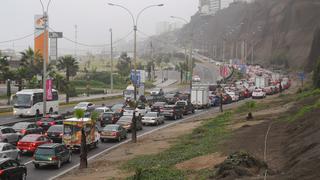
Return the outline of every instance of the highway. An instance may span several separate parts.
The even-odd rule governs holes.
[[[32,155],[23,155],[21,162],[27,165],[28,173],[27,179],[37,180],[50,179],[64,172],[69,170],[73,167],[77,166],[79,162],[79,154],[73,154],[71,163],[63,165],[60,170],[53,167],[44,167],[40,169],[35,169],[32,163]],[[201,77],[201,81],[207,83],[214,83],[217,77],[216,70],[213,66],[209,66],[201,64],[197,64],[195,70],[197,72],[203,72],[198,75]],[[143,130],[138,132],[138,135],[141,135],[152,132],[160,128],[163,128],[171,124],[179,122],[188,119],[193,118],[198,115],[206,112],[197,111],[195,115],[185,116],[185,118],[181,120],[175,121],[166,121],[165,125],[155,126],[144,126]],[[97,149],[92,149],[89,153],[89,157],[94,157],[100,153],[104,152],[111,148],[120,145],[116,142],[109,142],[107,143],[100,143]],[[10,114],[2,114],[0,117],[0,125],[7,124],[12,122],[29,120],[27,118],[22,118],[14,117]],[[168,73],[170,80],[174,80],[179,81],[180,76],[178,72],[169,71]],[[124,101],[121,99],[116,99],[112,100],[107,100],[99,104],[103,103],[107,105],[111,105],[115,103],[119,103]],[[159,87],[163,88],[165,92],[175,91],[179,89],[173,87],[169,87],[165,85],[160,84]],[[61,106],[60,109],[60,113],[64,113],[68,111],[72,111],[74,106]],[[131,134],[128,134],[128,137],[131,137]],[[161,75],[159,72],[158,77]],[[130,140],[128,139],[126,142]]]

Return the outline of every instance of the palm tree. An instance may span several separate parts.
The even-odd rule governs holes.
[[[41,75],[43,68],[43,59],[40,53],[38,52],[34,52],[32,48],[29,47],[28,49],[23,52],[20,52],[21,56],[20,63],[20,67],[27,67],[29,71],[28,76],[26,77],[29,81],[33,76],[37,75]]]
[[[84,127],[84,123],[81,128],[81,139],[80,156],[80,162],[79,169],[87,168],[87,150],[86,135]],[[81,119],[83,123],[83,120],[85,113],[84,111],[80,109],[76,109],[74,113],[74,114],[77,119]]]
[[[66,81],[67,85],[69,85],[69,81],[70,77],[75,76],[77,73],[79,69],[79,64],[75,58],[74,58],[70,55],[65,55],[67,56],[60,57],[57,63],[57,66],[58,70],[64,70],[66,73]],[[69,92],[67,89],[66,94],[66,103],[69,103]]]

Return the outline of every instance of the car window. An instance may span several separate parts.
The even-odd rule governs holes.
[[[7,169],[13,166],[12,165],[9,161],[7,161],[2,163],[0,168],[3,169],[1,170]]]
[[[88,106],[92,106],[94,104],[90,103],[89,102]]]
[[[57,148],[56,146],[56,153],[61,153],[63,150],[62,146],[58,146]]]
[[[38,138],[37,141],[44,141],[44,137],[42,136]]]
[[[3,134],[7,134],[7,129],[5,128],[6,129],[1,129],[1,133]]]
[[[15,133],[14,129],[10,128],[8,128],[9,132],[11,133]]]
[[[8,149],[8,145],[4,145],[2,149],[2,151],[7,151]]]
[[[46,142],[50,140],[46,137],[43,137],[43,141],[47,141]]]
[[[67,151],[69,150],[63,145],[62,147],[61,145],[62,150],[66,152]]]
[[[19,165],[19,163],[15,161],[11,160],[9,162],[10,167],[18,167]]]
[[[9,146],[8,144],[8,148],[11,150],[16,150],[16,147],[10,144]]]

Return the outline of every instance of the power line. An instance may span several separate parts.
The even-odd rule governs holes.
[[[95,45],[91,44],[83,43],[73,40],[70,38],[66,36],[63,36],[63,40],[64,39],[75,44],[87,47],[98,47],[103,48],[111,46],[111,44],[103,44],[97,45],[99,44]],[[132,31],[129,32],[129,33],[124,36],[113,43],[114,44],[116,44],[125,39],[131,34],[134,32]],[[50,28],[49,28],[51,31],[56,32],[54,29]]]
[[[37,30],[39,31],[36,31],[27,35],[17,38],[4,41],[0,41],[0,44],[8,43],[22,40],[28,38],[32,36],[35,36],[33,35],[41,30]]]

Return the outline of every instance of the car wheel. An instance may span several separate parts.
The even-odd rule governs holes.
[[[101,142],[105,142],[105,140],[101,138]]]
[[[53,114],[53,108],[50,108],[49,110],[49,114]]]
[[[26,172],[23,172],[22,177],[21,175],[21,180],[26,180],[26,176],[27,176]]]
[[[40,167],[40,165],[38,164],[34,164],[34,167],[37,169],[41,168]]]
[[[37,108],[35,116],[38,118],[39,118],[40,114],[40,110],[38,109]]]
[[[70,163],[71,163],[72,159],[72,155],[70,154],[68,159],[67,162]]]
[[[58,170],[59,169],[61,168],[61,161],[59,159],[57,164],[56,166]]]
[[[175,114],[173,118],[175,120],[177,120],[177,116]]]

